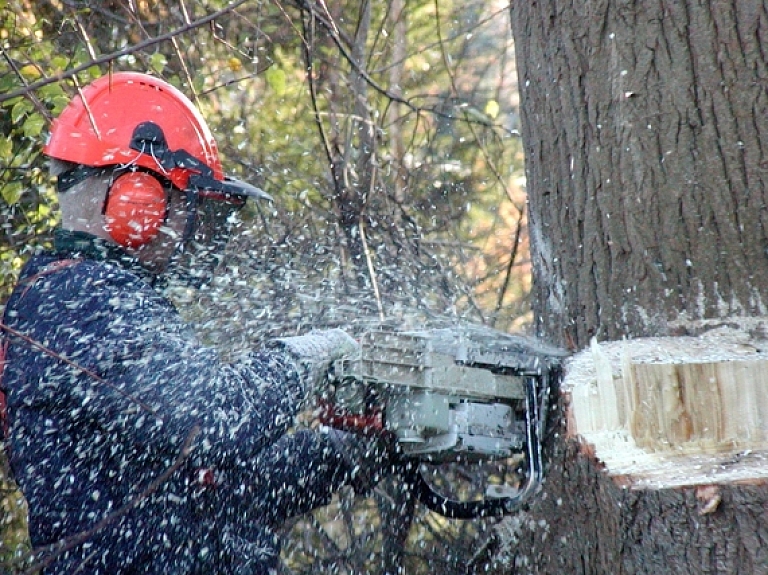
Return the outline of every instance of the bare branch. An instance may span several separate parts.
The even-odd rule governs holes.
[[[236,0],[226,7],[165,34],[144,41],[119,51],[108,54],[90,61],[74,68],[28,85],[20,89],[0,95],[0,103],[21,96],[25,96],[32,91],[37,90],[47,85],[73,77],[77,74],[93,66],[106,63],[123,56],[135,53],[149,47],[172,39],[180,35],[210,23],[219,17],[233,11],[249,0]]]
[[[355,59],[337,32],[338,28],[335,23],[317,12],[309,2],[301,1],[297,3],[299,7],[308,12],[324,27],[344,58],[369,86],[390,100],[404,105],[414,112],[428,112],[436,116],[448,119],[457,119],[456,117],[432,108],[415,105],[412,100],[404,98],[395,92],[378,84],[370,75]],[[479,120],[465,118],[468,124],[472,123],[504,130],[511,135],[520,136],[517,132]]]

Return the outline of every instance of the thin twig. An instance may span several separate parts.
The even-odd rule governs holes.
[[[171,40],[172,45],[176,53],[183,71],[191,93],[192,94],[192,98],[198,108],[202,106],[192,78],[182,52],[179,47],[178,42],[176,37],[172,37]]]
[[[503,304],[503,301],[511,279],[512,270],[516,261],[522,233],[522,221],[524,212],[520,212],[517,222],[510,258],[507,265],[503,284],[499,292],[496,305],[492,319],[492,328],[495,324],[496,320]]]
[[[231,12],[249,0],[236,0],[226,7],[165,34],[144,41],[119,51],[108,54],[80,65],[72,69],[49,77],[27,85],[23,88],[9,92],[0,95],[0,103],[21,96],[25,96],[32,91],[37,90],[45,86],[73,77],[77,74],[94,66],[100,65],[160,43],[205,25],[223,15]]]
[[[369,250],[364,228],[363,216],[361,215],[359,222],[359,230],[363,249],[375,297],[379,314],[379,319],[383,322],[385,318],[383,306],[379,291],[377,279],[372,259]]]
[[[310,20],[308,25],[305,19],[302,17],[303,33],[303,51],[306,69],[313,114],[328,162],[330,166],[334,166],[334,161],[330,141],[320,117],[320,113],[317,98],[317,88],[314,81],[313,55],[315,31],[315,16],[313,11],[310,11]]]
[[[36,96],[30,90],[24,95],[29,99],[40,114],[45,118],[48,123],[52,122],[52,116]],[[13,70],[16,75],[25,86],[29,86],[26,80],[16,64],[13,60],[3,48],[0,44],[0,52],[8,64]]]
[[[96,373],[89,369],[76,363],[62,355],[54,351],[25,334],[3,323],[0,323],[0,329],[20,339],[49,356],[70,366],[78,370],[92,378],[98,382],[109,387],[127,399],[133,402],[158,419],[162,421],[163,419],[153,408],[141,400],[123,390],[117,386],[109,382]]]
[[[93,59],[97,58],[95,49],[88,34],[79,17],[76,14],[74,17],[75,24],[84,42],[88,52],[90,58]]]
[[[87,113],[89,121],[94,132],[98,140],[102,139],[100,132],[96,123],[95,118],[90,108],[90,104],[84,95],[81,87],[76,77],[72,78],[79,96]],[[109,75],[111,84],[111,65]]]
[[[199,109],[200,106],[199,96],[195,89],[194,83],[185,59],[182,52],[179,47],[176,35],[171,40],[172,45],[176,53],[193,97],[193,100]],[[185,25],[189,25],[192,23],[185,3],[182,1],[180,4],[182,14]]]

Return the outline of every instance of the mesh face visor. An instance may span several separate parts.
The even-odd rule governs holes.
[[[153,159],[159,172],[166,174],[177,188],[181,188],[186,198],[187,222],[181,244],[169,263],[169,269],[176,270],[176,275],[189,277],[195,284],[206,281],[221,261],[232,230],[239,221],[236,214],[245,204],[247,198],[273,200],[264,191],[245,182],[226,176],[216,176],[213,168],[184,149],[170,150],[161,127],[152,122],[144,122],[136,126],[131,139],[130,148]]]
[[[245,204],[245,200],[239,198],[235,201],[224,201],[198,193],[197,204],[194,211],[195,217],[194,230],[189,238],[189,242],[210,245],[212,249],[221,251],[225,248],[233,229],[241,223],[239,213]]]
[[[183,240],[178,251],[172,258],[170,267],[175,271],[173,275],[186,276],[198,285],[209,280],[216,268],[222,262],[232,231],[242,224],[239,213],[246,203],[245,197],[223,196],[217,192],[187,192],[186,194],[187,200],[187,222]]]

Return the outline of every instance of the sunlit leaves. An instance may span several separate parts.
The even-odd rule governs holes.
[[[286,89],[286,77],[285,73],[281,68],[271,67],[265,73],[265,77],[268,84],[273,91],[278,96],[284,96]]]
[[[499,114],[500,110],[499,103],[495,100],[489,100],[486,104],[484,111],[486,115],[492,119],[496,119]]]

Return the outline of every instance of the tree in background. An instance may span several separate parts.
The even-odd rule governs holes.
[[[212,283],[199,291],[173,286],[172,296],[193,305],[190,319],[225,356],[280,332],[339,325],[359,333],[372,325],[413,326],[467,320],[508,329],[528,322],[527,248],[513,62],[506,5],[481,2],[319,2],[108,2],[78,3],[2,1],[0,72],[0,212],[0,293],[6,295],[24,258],[48,238],[56,219],[55,200],[39,149],[49,121],[80,87],[111,70],[150,71],[175,84],[197,103],[217,137],[227,169],[264,188],[277,199],[275,207],[252,206],[244,216],[242,231]],[[337,506],[303,519],[287,536],[285,571],[296,574],[322,568],[361,572],[432,572],[436,560],[444,573],[461,572],[489,522],[451,523],[417,508],[397,486],[385,485],[368,501],[339,500]],[[503,462],[488,469],[459,469],[470,491],[478,478],[509,472]]]
[[[5,28],[16,35],[3,53],[8,68],[2,78],[4,119],[11,127],[4,149],[4,202],[11,206],[40,206],[33,193],[27,166],[37,169],[43,165],[36,152],[47,122],[79,86],[111,69],[136,69],[160,74],[190,94],[203,111],[215,132],[228,135],[218,140],[228,161],[279,198],[280,225],[289,227],[290,237],[333,240],[331,251],[343,257],[344,279],[357,289],[380,290],[377,314],[386,300],[406,301],[409,307],[427,308],[505,327],[525,320],[525,273],[525,256],[523,202],[517,181],[522,159],[517,141],[513,75],[508,36],[503,7],[494,12],[481,3],[440,7],[426,1],[396,13],[388,4],[336,4],[331,14],[313,3],[293,5],[241,2],[222,8],[215,3],[185,7],[121,3],[74,8],[44,2],[7,11]],[[15,229],[6,242],[16,247],[3,256],[17,267],[19,247],[29,244]],[[392,264],[414,258],[413,274],[404,274]],[[50,184],[41,176],[37,188],[45,194]],[[420,299],[407,293],[428,285]],[[25,92],[24,83],[40,86]]]

